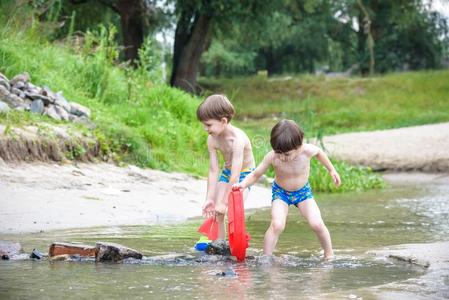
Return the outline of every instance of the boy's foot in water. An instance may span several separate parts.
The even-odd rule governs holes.
[[[275,262],[275,256],[273,255],[263,255],[259,257],[258,256],[257,262],[258,264],[263,265],[273,265]]]

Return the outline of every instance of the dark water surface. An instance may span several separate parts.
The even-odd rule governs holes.
[[[322,262],[319,242],[295,208],[291,207],[286,229],[279,240],[275,263],[269,264],[261,258],[264,233],[270,222],[270,209],[247,213],[247,226],[252,238],[248,254],[255,257],[242,264],[220,259],[206,259],[202,262],[180,259],[163,262],[147,259],[153,256],[174,253],[184,253],[200,257],[200,253],[193,250],[193,245],[200,236],[195,232],[201,221],[197,219],[184,224],[163,227],[155,226],[112,227],[70,230],[20,235],[0,235],[0,240],[20,241],[28,253],[35,247],[46,253],[50,243],[56,241],[94,243],[98,241],[116,242],[143,252],[146,258],[141,263],[127,262],[120,264],[97,264],[90,260],[74,262],[20,261],[0,261],[0,299],[53,299],[57,298],[76,299],[163,299],[167,298],[192,299],[271,299],[326,298],[375,299],[380,297],[365,288],[394,283],[423,276],[425,269],[367,255],[366,251],[386,246],[409,243],[420,243],[449,240],[449,185],[416,185],[391,187],[380,191],[336,195],[318,194],[316,198],[324,219],[332,235],[336,258],[333,262]],[[410,299],[410,293],[418,298],[432,295],[432,291],[418,292],[414,289],[400,291],[395,297]],[[238,276],[218,276],[222,271],[234,270]]]

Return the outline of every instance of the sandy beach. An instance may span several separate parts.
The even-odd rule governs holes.
[[[189,175],[139,168],[134,166],[120,167],[109,164],[51,164],[35,163],[31,164],[21,163],[22,164],[0,166],[0,233],[11,233],[35,232],[51,230],[116,225],[147,225],[180,222],[193,217],[201,217],[201,207],[205,198],[207,184],[205,179],[196,179]],[[246,209],[265,207],[271,205],[271,189],[255,186],[251,191],[245,205]]]
[[[349,133],[325,137],[323,141],[326,149],[333,157],[355,165],[370,166],[375,170],[388,171],[404,171],[441,172],[449,172],[449,123],[435,124],[400,128],[396,129]]]

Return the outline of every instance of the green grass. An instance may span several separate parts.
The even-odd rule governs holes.
[[[25,71],[29,72],[32,82],[39,86],[45,85],[54,91],[62,91],[67,99],[84,105],[92,109],[92,119],[97,126],[93,133],[99,141],[103,157],[113,159],[118,162],[134,163],[140,166],[172,171],[181,171],[206,177],[209,163],[206,144],[207,135],[196,118],[196,108],[201,99],[168,86],[156,79],[150,77],[140,68],[135,70],[116,63],[116,48],[108,34],[88,35],[94,42],[90,43],[86,42],[82,48],[75,48],[72,43],[65,42],[51,43],[41,35],[38,24],[33,23],[30,27],[14,27],[10,21],[7,26],[0,26],[0,72],[11,78],[15,75]],[[382,180],[366,168],[355,168],[340,162],[334,162],[346,183],[339,191],[361,190],[382,187]],[[253,121],[247,123],[242,121],[243,113],[236,126],[243,126],[252,140],[256,159],[258,163],[269,149],[267,141],[268,133],[253,125]],[[11,112],[0,116],[0,123],[6,124],[8,128],[33,124],[40,125],[47,123],[62,124],[62,121],[55,121],[28,113]],[[273,104],[253,99],[249,103],[236,102],[239,111],[256,114],[259,107],[263,107],[263,113],[279,112],[283,98]],[[323,168],[313,165],[312,172],[312,184],[317,191],[335,191],[329,177]],[[89,130],[78,125],[63,123],[77,130]],[[262,120],[260,128],[269,128],[272,123]],[[247,88],[246,84],[242,84],[241,91]],[[239,96],[234,99],[244,99]],[[310,105],[315,105],[310,99]]]
[[[200,100],[179,90],[171,88],[164,84],[155,84],[139,70],[133,70],[123,66],[117,66],[109,60],[106,54],[110,49],[94,48],[86,54],[75,52],[66,44],[52,44],[29,30],[21,31],[0,30],[0,72],[11,78],[20,73],[26,71],[31,75],[31,81],[38,86],[48,86],[54,91],[62,91],[66,99],[88,106],[92,111],[92,119],[97,125],[95,133],[100,141],[103,152],[116,160],[137,164],[141,166],[169,170],[183,171],[195,174],[205,174],[208,164],[203,157],[207,153],[205,145],[206,135],[196,118],[195,111]],[[20,126],[42,122],[61,123],[25,112],[19,117],[13,113],[0,116],[0,122]]]
[[[288,118],[296,120],[305,130],[307,135],[312,137],[318,134],[330,134],[346,132],[385,129],[449,121],[449,69],[439,71],[431,71],[399,73],[369,78],[332,78],[309,76],[305,76],[269,79],[262,76],[255,76],[248,78],[209,80],[201,80],[200,83],[210,92],[217,92],[224,93],[230,96],[235,104],[238,115],[239,125],[248,130],[265,135],[279,118]]]

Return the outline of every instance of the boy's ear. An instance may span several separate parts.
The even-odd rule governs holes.
[[[226,117],[222,117],[224,118],[221,118],[221,122],[224,124],[228,124],[229,123],[227,118]]]

